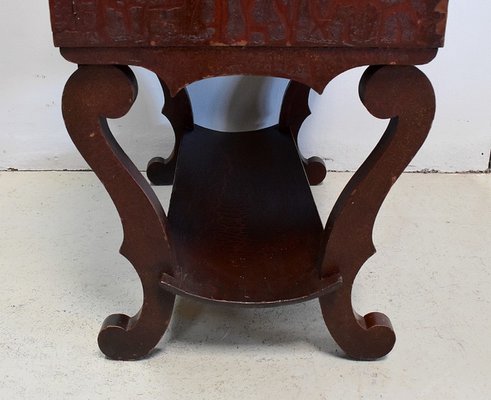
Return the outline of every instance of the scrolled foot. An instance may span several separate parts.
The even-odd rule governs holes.
[[[327,174],[327,170],[324,161],[320,157],[314,156],[307,159],[302,159],[309,183],[314,186],[321,184],[324,180]]]
[[[124,240],[119,252],[126,257],[134,267],[140,278],[144,294],[144,304],[139,313],[133,317],[120,314],[112,315],[105,320],[98,339],[101,350],[110,358],[121,360],[134,360],[144,357],[156,346],[166,329],[171,317],[174,300],[174,295],[163,291],[159,285],[160,277],[164,272],[171,273],[175,264],[173,253],[168,240],[166,216],[158,198],[141,174],[116,141],[107,124],[107,118],[119,118],[129,111],[137,95],[137,85],[135,77],[129,68],[124,66],[94,66],[82,65],[70,78],[65,88],[63,99],[63,113],[67,128],[73,141],[106,188],[112,199],[120,216],[124,234]]]
[[[359,315],[352,309],[351,302],[351,295],[347,298],[339,293],[334,293],[320,298],[321,307],[324,320],[333,338],[344,352],[351,358],[359,360],[375,360],[385,356],[392,350],[395,344],[396,337],[389,318],[384,313],[374,312],[368,314],[363,317]]]
[[[292,135],[298,146],[298,137],[301,127],[304,122],[311,114],[308,101],[311,88],[298,82],[291,81],[288,86],[285,93],[282,104],[279,126],[282,131],[287,132]],[[322,183],[328,173],[324,162],[320,157],[315,156],[307,159],[301,154],[299,149],[299,155],[303,165],[310,185],[317,185]]]
[[[147,165],[147,171],[146,169],[147,176],[151,183],[158,186],[167,185],[172,185],[174,178],[177,157],[173,155],[167,159],[160,157],[155,157],[150,160]]]
[[[160,289],[161,294],[156,302],[151,303],[146,303],[140,311],[134,317],[130,317],[124,314],[115,314],[111,315],[104,320],[98,336],[98,344],[100,349],[108,358],[116,360],[137,360],[145,357],[150,354],[160,340],[163,334],[166,330],[170,322],[175,298],[174,295],[164,292]]]
[[[387,129],[378,144],[344,189],[334,207],[326,225],[324,240],[324,252],[321,268],[321,276],[329,276],[338,272],[343,278],[343,287],[338,291],[320,298],[324,320],[333,337],[349,357],[364,360],[372,360],[382,357],[390,352],[395,342],[395,335],[388,317],[380,313],[370,313],[363,317],[359,315],[353,309],[351,299],[352,286],[358,273],[364,264],[376,251],[372,238],[373,228],[378,212],[391,188],[424,142],[429,132],[435,111],[435,99],[431,84],[424,74],[414,66],[372,66],[367,69],[360,83],[360,98],[371,114],[379,118],[390,119]]]
[[[194,121],[192,107],[190,99],[187,90],[183,89],[173,97],[164,81],[160,79],[161,86],[164,94],[165,103],[161,113],[167,117],[172,126],[175,136],[175,141],[174,148],[170,156],[166,159],[159,157],[155,157],[150,160],[147,166],[147,178],[155,185],[172,185],[173,183],[181,139],[185,132],[194,129]]]
[[[149,346],[139,346],[139,348],[135,348],[135,341],[131,340],[129,331],[132,319],[128,316],[123,314],[114,314],[107,317],[103,323],[98,338],[98,344],[101,351],[109,358],[119,360],[133,360],[141,358],[148,354],[152,348],[146,348]]]

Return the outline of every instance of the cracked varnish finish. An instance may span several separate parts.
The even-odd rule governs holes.
[[[247,46],[393,47],[407,48],[440,47],[443,42],[448,0],[267,0],[155,0],[151,1],[137,0],[120,1],[116,0],[50,0],[52,12],[52,23],[56,45],[61,47],[172,46],[206,45]]]

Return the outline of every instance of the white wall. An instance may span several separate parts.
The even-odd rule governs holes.
[[[64,84],[75,67],[63,59],[52,45],[47,0],[0,0],[0,169],[83,169],[87,167],[69,140],[63,125],[60,110],[60,99]],[[450,11],[446,46],[433,63],[423,68],[434,84],[438,100],[437,116],[429,139],[411,165],[410,170],[466,171],[487,169],[491,145],[491,2],[487,0],[450,0]],[[323,95],[311,94],[311,105],[314,114],[304,124],[301,134],[301,148],[306,156],[319,155],[325,159],[330,170],[353,170],[361,163],[383,132],[387,122],[374,119],[364,108],[357,97],[357,85],[363,69],[356,69],[343,74],[330,84]],[[190,87],[197,123],[217,129],[249,129],[275,123],[278,117],[280,101],[286,82],[280,79],[231,77],[202,81]],[[168,122],[159,114],[163,101],[154,77],[146,71],[138,69],[140,94],[136,104],[126,118],[110,123],[118,140],[142,170],[151,157],[169,153],[173,139]],[[229,115],[223,115],[221,110],[227,110]]]

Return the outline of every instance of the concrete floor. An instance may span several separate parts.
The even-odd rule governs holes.
[[[373,239],[379,252],[368,261],[356,282],[354,301],[360,313],[381,310],[391,317],[398,339],[393,353],[378,362],[355,362],[344,358],[326,331],[317,301],[274,309],[241,309],[197,303],[186,298],[178,301],[170,328],[150,358],[139,362],[116,362],[105,359],[97,348],[96,337],[101,323],[108,314],[116,312],[135,313],[141,304],[141,288],[136,274],[128,262],[116,253],[123,239],[118,217],[107,195],[92,173],[56,172],[0,173],[0,313],[0,399],[271,399],[491,399],[491,175],[404,175],[388,197],[376,225]],[[314,189],[324,220],[349,174],[330,174],[325,184]],[[168,202],[169,189],[157,188],[164,204]]]

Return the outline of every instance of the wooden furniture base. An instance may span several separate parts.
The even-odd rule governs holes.
[[[144,302],[136,316],[111,315],[104,321],[99,337],[99,347],[110,358],[128,361],[145,357],[158,343],[171,318],[175,295],[242,306],[271,306],[319,298],[325,323],[337,343],[349,357],[361,360],[375,360],[390,352],[396,340],[390,321],[383,313],[358,314],[351,305],[352,284],[364,263],[375,253],[371,232],[378,212],[388,192],[424,142],[432,124],[436,101],[430,81],[414,65],[430,62],[443,42],[446,1],[414,0],[391,3],[375,0],[368,6],[349,0],[332,0],[329,7],[310,1],[309,7],[318,6],[321,12],[308,14],[302,2],[294,1],[287,7],[275,1],[275,11],[263,11],[262,17],[275,18],[276,11],[287,30],[264,29],[247,19],[252,8],[272,2],[246,1],[244,26],[227,24],[229,1],[195,3],[193,10],[204,18],[203,25],[193,25],[195,14],[186,13],[192,1],[165,2],[141,7],[143,3],[96,1],[51,0],[53,28],[63,56],[80,66],[67,83],[63,97],[63,116],[72,140],[107,189],[121,217],[125,237],[120,252],[133,264],[143,284]],[[369,66],[360,81],[360,99],[373,116],[390,120],[381,140],[341,193],[324,228],[308,185],[321,183],[327,172],[320,158],[305,159],[298,151],[297,140],[301,125],[309,115],[308,96],[311,88],[321,93],[327,84],[342,72],[357,66]],[[276,76],[290,79],[277,125],[254,132],[231,133],[215,132],[194,124],[191,102],[184,87],[206,77],[241,74]],[[140,66],[154,72],[160,80],[165,98],[164,113],[172,124],[176,137],[175,149],[168,159],[157,157],[149,162],[147,176],[153,184],[174,184],[167,217],[152,188],[114,139],[106,118],[120,118],[129,111],[137,95],[137,82],[128,65]]]

